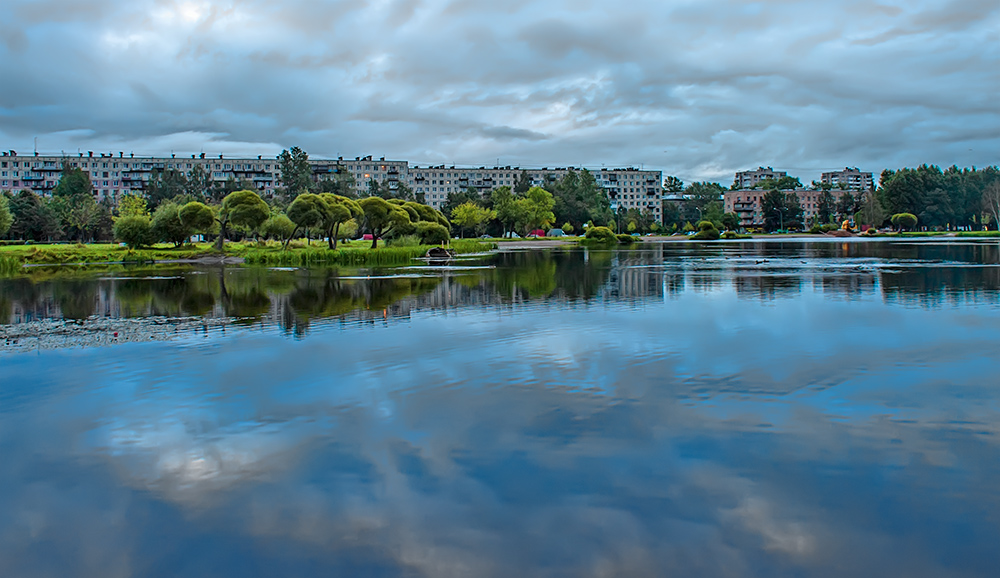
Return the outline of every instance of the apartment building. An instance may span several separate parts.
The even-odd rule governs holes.
[[[873,173],[869,172],[863,172],[856,168],[846,167],[844,170],[840,171],[822,173],[821,178],[822,183],[835,186],[841,185],[845,187],[849,190],[864,191],[871,189],[873,185]]]
[[[271,196],[281,184],[280,167],[275,159],[245,158],[208,157],[204,154],[166,157],[138,157],[121,153],[82,153],[75,155],[19,155],[13,150],[0,155],[0,190],[31,190],[40,194],[51,194],[59,180],[64,164],[86,171],[93,183],[95,196],[100,199],[145,191],[154,171],[177,170],[189,176],[199,167],[213,182],[225,182],[230,179],[250,182],[265,196]],[[440,208],[446,203],[448,194],[472,189],[485,196],[500,185],[514,187],[522,171],[520,167],[502,167],[410,166],[408,161],[377,159],[367,156],[352,160],[341,157],[335,160],[309,159],[314,180],[331,179],[345,173],[352,176],[358,196],[366,194],[372,180],[394,191],[403,183],[416,193],[423,194],[426,202],[433,207]],[[662,171],[627,168],[590,169],[597,183],[607,193],[612,209],[648,209],[657,221],[661,221]],[[576,167],[524,169],[533,185],[542,185],[548,177],[560,179],[570,172],[584,170]]]
[[[252,182],[256,188],[264,194],[272,194],[278,185],[279,172],[276,160],[259,157],[251,158],[228,159],[221,155],[217,158],[208,158],[203,154],[178,158],[176,154],[169,157],[138,157],[121,153],[116,156],[110,153],[80,153],[76,156],[58,155],[19,155],[13,150],[0,154],[0,190],[31,190],[39,194],[49,195],[58,183],[64,165],[83,170],[90,177],[97,200],[108,197],[115,198],[122,194],[141,193],[148,185],[154,171],[177,170],[189,176],[197,166],[215,182],[225,182],[230,178]]]
[[[771,167],[760,167],[756,170],[740,171],[735,174],[734,184],[736,189],[750,189],[762,180],[778,180],[787,176],[787,172],[783,171],[776,171]]]
[[[445,204],[448,194],[473,189],[482,195],[486,195],[499,186],[514,187],[522,172],[527,174],[532,186],[542,186],[548,178],[559,180],[572,171],[581,172],[584,168],[570,167],[527,169],[512,166],[467,168],[440,165],[424,167],[415,166],[408,169],[408,184],[415,193],[422,193],[430,207],[439,208]],[[661,221],[662,171],[629,168],[599,168],[589,169],[598,185],[603,189],[609,198],[612,210],[618,211],[619,207],[628,209],[649,210],[657,221]]]
[[[768,191],[756,190],[735,190],[724,192],[724,211],[736,213],[740,218],[741,225],[745,228],[764,226],[764,217],[762,209],[762,199]],[[795,193],[803,210],[804,221],[808,222],[818,216],[818,205],[823,191],[802,189],[785,191],[785,193]],[[839,201],[841,196],[848,191],[835,191],[831,191],[835,203]]]

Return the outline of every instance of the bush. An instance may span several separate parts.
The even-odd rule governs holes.
[[[630,245],[636,242],[636,238],[629,234],[617,234],[616,237],[619,244]]]
[[[597,226],[588,228],[585,237],[587,240],[598,243],[614,244],[618,242],[618,240],[615,234],[610,228]]]
[[[721,235],[719,231],[711,221],[699,221],[698,226],[699,231],[695,235],[691,236],[691,240],[718,240]]]
[[[891,222],[894,227],[901,231],[904,230],[912,230],[916,227],[918,220],[916,216],[911,213],[899,213],[891,216]]]
[[[821,234],[824,232],[822,226],[818,225],[819,224],[814,224],[807,232],[810,234]]]
[[[721,234],[721,238],[729,240],[740,239],[749,239],[753,237],[750,235],[742,235],[734,231],[727,231]]]
[[[422,244],[429,245],[448,243],[450,239],[450,233],[448,229],[439,223],[432,222],[420,221],[415,225],[416,234]]]
[[[145,216],[126,216],[118,219],[113,228],[113,233],[116,240],[126,243],[130,249],[135,249],[151,243],[151,225],[150,218]]]

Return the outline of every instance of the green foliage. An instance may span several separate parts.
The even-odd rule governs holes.
[[[761,201],[761,207],[764,218],[765,229],[770,231],[802,228],[803,211],[797,195],[793,193],[785,193],[777,189],[773,189],[764,194]]]
[[[414,247],[419,246],[422,244],[419,236],[415,235],[402,235],[392,239],[388,244],[389,247]]]
[[[617,242],[617,238],[614,232],[610,228],[598,226],[593,227],[589,227],[585,235],[586,240],[596,243],[613,244]]]
[[[312,170],[308,162],[308,154],[298,147],[293,147],[289,150],[283,150],[278,156],[278,165],[280,172],[280,182],[289,196],[293,196],[310,191],[315,187],[312,177]]]
[[[711,221],[706,220],[698,222],[698,232],[694,235],[691,236],[691,240],[718,240],[721,235],[719,231]]]
[[[21,257],[17,255],[0,255],[0,277],[12,276],[20,272],[23,266],[23,261]]]
[[[476,204],[467,202],[454,208],[452,212],[451,221],[462,229],[463,233],[466,228],[473,229],[477,234],[485,224],[496,218],[497,214],[496,210],[483,208]]]
[[[253,230],[257,229],[270,215],[270,209],[255,191],[248,190],[240,190],[229,194],[224,199],[219,212],[221,218],[236,226],[241,226]]]
[[[567,222],[566,222],[562,225],[562,229],[567,235],[571,235],[574,231],[574,227],[571,223]]]
[[[731,213],[724,213],[721,219],[721,223],[727,231],[734,231],[740,228],[740,219],[738,214],[730,212]]]
[[[324,221],[326,217],[327,205],[323,199],[318,195],[310,193],[304,193],[297,196],[289,206],[286,212],[287,217],[296,225],[295,230],[314,228],[320,226]]]
[[[616,234],[616,239],[619,244],[630,245],[637,242],[636,237],[629,234]]]
[[[440,224],[435,222],[422,222],[416,223],[416,233],[422,244],[429,245],[447,243],[450,238],[450,233],[448,229]]]
[[[129,217],[148,217],[150,214],[147,207],[147,203],[146,199],[138,195],[128,194],[124,194],[121,198],[118,204],[118,218]]]
[[[193,233],[209,233],[215,222],[215,215],[210,207],[200,202],[195,201],[186,204],[179,209],[178,213],[182,224],[186,227]]]
[[[152,242],[151,227],[150,217],[144,216],[130,215],[132,216],[119,217],[115,223],[113,229],[115,239],[126,244],[132,250],[139,248]]]
[[[164,203],[159,206],[153,214],[151,228],[152,239],[155,241],[161,241],[173,243],[178,246],[184,243],[191,235],[191,230],[184,225],[179,215],[179,211],[180,207],[174,203]]]
[[[690,221],[689,221],[684,224],[682,231],[685,233],[695,232],[695,228]]]
[[[10,229],[13,222],[13,218],[9,206],[9,202],[6,196],[0,194],[0,236],[6,235]]]
[[[891,224],[900,231],[907,230],[907,231],[912,230],[916,227],[918,220],[916,216],[910,213],[899,213],[891,216]]]
[[[750,235],[743,235],[738,233],[734,231],[727,231],[721,234],[721,238],[726,240],[749,239],[753,237]]]
[[[261,232],[266,238],[282,240],[290,238],[295,230],[296,226],[286,214],[282,213],[277,215],[273,215],[264,222],[261,226]]]
[[[363,212],[367,230],[372,234],[372,249],[376,249],[378,239],[392,232],[394,228],[408,226],[411,221],[409,213],[400,206],[391,203],[379,197],[369,197],[359,201],[358,204]]]

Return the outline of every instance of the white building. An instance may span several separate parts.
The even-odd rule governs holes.
[[[203,153],[198,155],[161,157],[138,157],[121,153],[91,153],[72,155],[19,155],[13,150],[0,155],[0,190],[31,190],[40,194],[50,194],[58,182],[64,165],[81,169],[89,174],[97,199],[144,192],[154,171],[177,170],[189,177],[198,166],[215,182],[248,181],[264,196],[271,196],[281,184],[279,164],[275,159],[255,158],[207,158]],[[447,200],[448,194],[473,189],[485,196],[499,186],[514,187],[523,170],[533,185],[542,185],[548,177],[560,179],[570,172],[584,170],[576,167],[523,169],[516,167],[409,166],[407,161],[379,159],[368,156],[347,160],[340,158],[333,160],[309,159],[316,180],[334,178],[339,174],[350,174],[355,182],[355,191],[360,196],[366,193],[372,180],[393,191],[403,182],[415,193],[423,194],[427,204],[440,209]],[[662,172],[630,168],[590,169],[597,183],[607,193],[612,209],[647,209],[661,222]]]
[[[741,171],[736,173],[734,181],[735,188],[742,189],[750,189],[762,180],[778,180],[787,176],[787,172],[781,171],[776,171],[770,167],[760,167],[755,170]]]
[[[821,178],[822,183],[835,186],[840,185],[844,185],[848,190],[863,191],[867,191],[873,186],[873,173],[869,172],[862,172],[857,168],[846,167],[844,170],[840,171],[822,173]]]

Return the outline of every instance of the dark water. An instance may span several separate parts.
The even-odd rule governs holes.
[[[463,261],[451,269],[332,270],[180,269],[37,270],[0,283],[0,577],[248,576],[997,576],[1000,571],[1000,244],[955,241],[902,243],[854,242],[715,244],[672,243],[626,252],[535,251]]]

